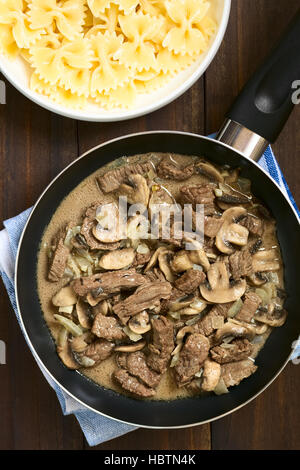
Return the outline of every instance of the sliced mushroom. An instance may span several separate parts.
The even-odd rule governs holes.
[[[124,235],[124,228],[120,224],[119,210],[116,203],[110,203],[99,206],[96,211],[96,219],[99,223],[92,228],[93,236],[98,240],[103,243],[114,243],[126,238]]]
[[[195,167],[196,174],[197,173],[207,177],[212,181],[224,182],[224,179],[220,172],[212,165],[208,163],[200,162]]]
[[[192,268],[193,267],[193,263],[191,261],[189,257],[189,253],[186,251],[182,250],[175,254],[175,255],[170,265],[172,269],[175,273],[180,273]]]
[[[252,275],[247,276],[251,284],[255,286],[261,286],[266,283],[268,279],[265,276],[258,272],[259,273],[250,274]]]
[[[209,287],[205,284],[200,285],[200,292],[204,299],[210,302],[215,303],[225,303],[234,301],[240,298],[245,293],[246,287],[246,279],[240,280],[232,284],[229,281],[229,277],[226,266],[224,262],[218,261],[211,266],[207,273],[208,283],[209,281]]]
[[[86,329],[90,329],[92,326],[93,318],[93,314],[91,306],[87,303],[85,302],[81,299],[79,299],[76,305],[76,310],[78,319],[81,326]]]
[[[225,338],[231,337],[235,338],[240,337],[248,339],[249,341],[253,340],[253,339],[256,334],[255,328],[249,325],[245,325],[236,321],[229,320],[229,321],[225,323],[223,327],[219,328],[216,332],[214,336],[214,342],[217,344],[221,343]]]
[[[263,323],[259,325],[255,325],[256,336],[257,335],[261,335],[265,333],[268,329],[268,325]]]
[[[117,346],[114,350],[118,352],[135,352],[141,350],[145,347],[146,343],[145,339],[134,344],[119,346]]]
[[[126,196],[128,203],[133,204],[142,204],[146,208],[148,204],[150,192],[146,179],[140,174],[135,174],[128,177],[128,184],[121,184],[118,189],[118,194],[121,195]]]
[[[86,299],[90,306],[94,307],[94,306],[98,305],[101,300],[104,300],[100,297],[95,297],[94,298],[93,293],[90,292],[86,295]]]
[[[72,287],[71,286],[67,286],[62,288],[52,297],[52,302],[54,306],[60,307],[69,306],[76,304],[77,300],[77,297]]]
[[[221,365],[218,363],[209,359],[206,359],[204,363],[203,370],[202,378],[203,378],[201,386],[204,391],[213,391],[218,384],[221,376]]]
[[[242,215],[247,213],[246,209],[242,207],[234,207],[226,210],[223,214],[221,219],[223,222],[221,227],[216,237],[215,243],[218,249],[223,253],[227,254],[231,254],[235,251],[232,244],[240,246],[244,246],[247,244],[249,232],[247,228],[234,222],[235,220]]]
[[[280,265],[277,253],[275,249],[269,249],[271,250],[266,250],[260,251],[254,254],[252,259],[252,263],[253,269],[256,272],[263,272],[276,271],[280,269]]]
[[[158,255],[158,261],[160,269],[164,275],[167,281],[171,282],[175,282],[175,277],[170,267],[170,261],[173,254],[174,253],[169,250],[161,250]]]
[[[135,253],[133,248],[126,248],[118,250],[112,251],[105,254],[101,257],[98,264],[102,269],[109,270],[117,270],[125,268],[129,266],[133,263],[135,257]]]
[[[135,333],[139,335],[141,335],[151,330],[151,325],[149,321],[149,316],[147,312],[146,311],[142,311],[142,312],[134,316],[129,320],[128,325],[131,330]]]

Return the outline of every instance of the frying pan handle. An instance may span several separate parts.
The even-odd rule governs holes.
[[[256,160],[260,157],[268,144],[275,141],[285,124],[296,103],[296,99],[292,99],[296,86],[300,84],[300,8],[296,15],[278,44],[259,69],[255,73],[239,95],[226,115],[227,119],[218,134],[217,139],[230,145],[241,152],[249,158]]]

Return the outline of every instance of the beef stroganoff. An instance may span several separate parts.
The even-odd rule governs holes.
[[[67,367],[79,371],[100,385],[137,398],[166,400],[212,392],[219,394],[226,393],[256,371],[255,359],[274,327],[280,327],[285,323],[283,268],[275,222],[268,210],[251,192],[251,181],[240,176],[239,168],[220,167],[198,157],[169,154],[150,153],[116,160],[88,177],[65,198],[54,214],[44,234],[38,259],[37,273],[40,301],[45,318],[57,346],[57,353]],[[183,226],[186,220],[166,211],[170,206],[182,213],[184,207],[190,208],[190,225],[187,232]],[[136,208],[125,220],[120,217],[120,198],[126,200],[129,209]],[[199,209],[203,222],[200,229],[197,222]],[[157,206],[161,209],[160,217],[154,218]],[[152,221],[156,220],[156,238],[153,233]],[[108,229],[111,219],[115,226]]]

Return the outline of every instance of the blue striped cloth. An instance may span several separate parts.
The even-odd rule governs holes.
[[[51,387],[55,390],[64,415],[74,414],[75,415],[90,446],[94,446],[127,433],[136,429],[137,427],[113,420],[103,416],[88,409],[75,400],[60,388],[49,376],[39,361],[38,364]],[[14,310],[18,320],[20,323],[20,316],[16,304],[14,285],[14,267],[18,244],[23,228],[30,213],[31,208],[21,214],[4,222],[5,229],[0,232],[0,272]],[[298,214],[300,216],[298,209],[280,169],[277,163],[271,148],[269,147],[259,161],[259,165],[266,170],[279,185],[283,191],[290,200]],[[300,362],[298,358],[300,354],[300,341],[298,340],[293,346],[294,349],[292,359],[295,364]]]

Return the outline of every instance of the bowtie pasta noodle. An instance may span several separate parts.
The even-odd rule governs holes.
[[[208,48],[212,37],[216,33],[217,26],[214,16],[214,0],[36,0],[0,0],[0,53],[11,59],[15,59],[20,55],[31,67],[30,89],[46,96],[62,105],[74,108],[84,108],[89,101],[109,109],[117,107],[132,108],[139,93],[149,93],[166,85],[171,78],[197,60]]]

